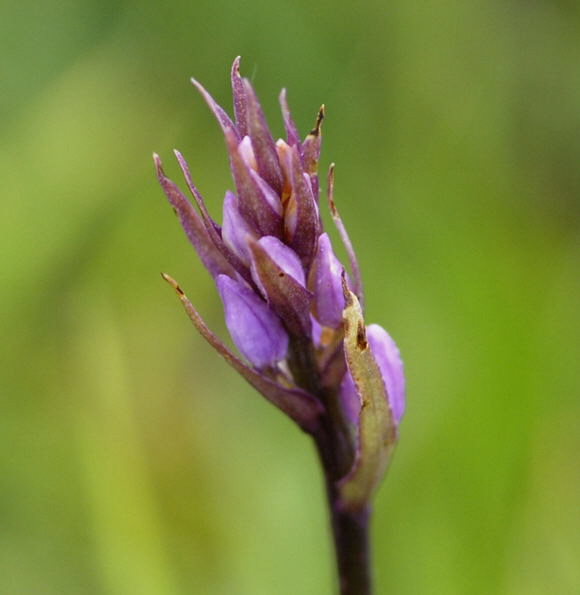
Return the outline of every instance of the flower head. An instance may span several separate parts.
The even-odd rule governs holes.
[[[362,311],[362,286],[356,256],[333,199],[334,166],[329,167],[327,196],[331,214],[348,255],[350,271],[348,275],[334,252],[329,235],[324,231],[320,215],[318,166],[325,106],[320,108],[313,128],[302,141],[289,110],[285,90],[279,95],[286,137],[275,141],[267,125],[259,102],[249,81],[239,75],[239,58],[235,59],[231,73],[234,110],[233,121],[197,80],[192,80],[213,112],[223,132],[236,192],[226,191],[221,226],[211,218],[182,155],[175,152],[196,209],[176,185],[165,176],[159,157],[154,155],[158,179],[188,238],[215,282],[224,307],[226,327],[243,360],[231,352],[207,327],[177,284],[170,277],[164,276],[174,286],[195,325],[212,346],[260,392],[335,453],[335,477],[347,505],[358,506],[367,501],[382,475],[397,437],[397,430],[404,408],[404,376],[398,349],[388,334],[378,325],[365,326]]]

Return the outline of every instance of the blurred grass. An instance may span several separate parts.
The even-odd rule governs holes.
[[[576,163],[580,148],[580,10],[571,2],[370,2],[363,8],[349,3],[175,2],[171,4],[85,1],[2,5],[0,173],[3,182],[0,296],[2,327],[0,383],[0,592],[10,594],[331,593],[332,569],[320,479],[310,444],[283,417],[252,393],[197,337],[158,274],[163,269],[178,278],[214,328],[224,335],[220,306],[208,278],[187,245],[154,180],[149,155],[156,149],[172,175],[171,148],[180,147],[215,214],[230,180],[219,128],[186,80],[194,74],[227,106],[229,99],[227,72],[234,55],[243,54],[243,72],[252,76],[274,129],[281,132],[275,97],[285,85],[300,128],[307,131],[321,102],[327,104],[323,166],[337,162],[337,200],[360,255],[367,293],[368,320],[383,323],[397,339],[405,358],[409,386],[408,407],[396,460],[377,499],[374,532],[377,593],[569,594],[580,591],[579,446],[580,170]]]

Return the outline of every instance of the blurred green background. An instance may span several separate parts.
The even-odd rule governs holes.
[[[221,131],[187,79],[195,74],[222,104],[229,106],[228,72],[233,57],[243,55],[242,72],[253,79],[275,133],[282,134],[276,94],[286,85],[297,124],[307,132],[322,101],[327,107],[322,167],[337,163],[336,198],[360,256],[367,293],[368,321],[386,325],[401,347],[408,377],[408,407],[395,460],[376,501],[373,537],[377,594],[571,594],[580,592],[579,340],[580,330],[580,4],[568,1],[305,2],[158,2],[74,0],[22,3],[4,1],[1,8],[0,174],[2,182],[0,395],[0,592],[4,594],[150,594],[331,595],[333,571],[320,475],[310,442],[285,418],[250,389],[200,339],[158,273],[166,271],[178,279],[214,329],[225,336],[220,302],[155,181],[150,153],[160,152],[169,175],[179,179],[170,149],[177,146],[189,160],[193,175],[217,219],[224,190],[232,187]]]

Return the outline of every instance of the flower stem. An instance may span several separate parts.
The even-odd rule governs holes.
[[[344,509],[337,494],[334,484],[329,484],[327,488],[331,522],[336,558],[340,595],[371,595],[372,591],[371,581],[369,531],[370,509],[366,508],[359,511],[352,511]]]
[[[341,500],[337,484],[337,480],[344,475],[344,468],[337,459],[338,448],[329,448],[328,442],[319,435],[317,442],[318,451],[325,477],[327,497],[333,538],[340,595],[371,595],[372,591],[369,528],[371,513],[370,504],[363,508],[354,510],[347,508]]]
[[[317,432],[313,434],[326,482],[326,488],[335,553],[340,595],[372,595],[371,579],[369,532],[370,504],[358,509],[347,508],[341,500],[337,482],[346,475],[353,465],[354,453],[348,437],[348,430],[345,425],[343,415],[337,400],[337,393],[321,388],[312,349],[294,339],[289,360],[292,371],[302,387],[318,396],[327,409],[327,414],[322,420]]]

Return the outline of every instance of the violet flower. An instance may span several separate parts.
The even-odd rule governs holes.
[[[336,551],[341,594],[370,594],[368,530],[371,497],[384,474],[396,442],[405,402],[405,383],[399,351],[388,333],[376,324],[365,326],[362,309],[362,285],[356,256],[333,199],[334,165],[330,166],[327,181],[327,196],[330,212],[348,256],[350,271],[348,275],[336,255],[320,218],[318,166],[324,106],[319,110],[314,127],[302,141],[289,111],[285,90],[279,98],[287,138],[274,141],[251,83],[239,75],[239,58],[235,59],[231,73],[235,117],[233,121],[197,81],[192,80],[214,114],[224,134],[236,192],[225,192],[222,227],[212,219],[179,151],[175,153],[195,205],[165,175],[158,155],[153,155],[158,179],[190,242],[214,280],[224,307],[226,326],[241,357],[235,354],[209,329],[176,282],[167,275],[162,275],[176,290],[192,322],[213,348],[267,399],[284,412],[315,440],[325,476]]]

